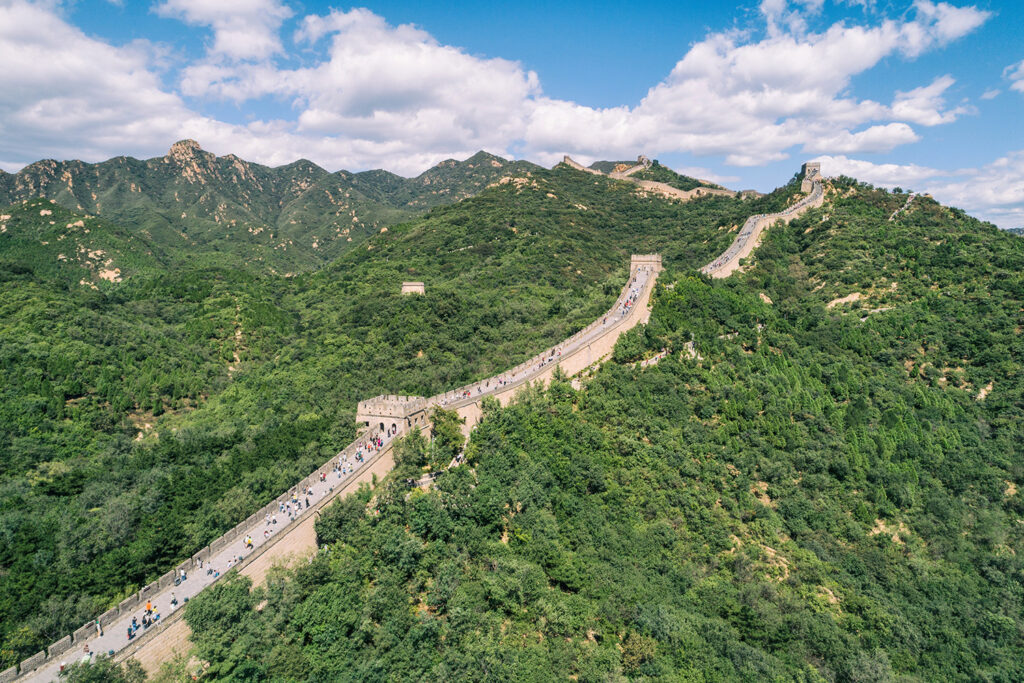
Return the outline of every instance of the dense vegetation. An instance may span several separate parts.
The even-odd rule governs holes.
[[[73,213],[43,199],[4,208],[0,241],[0,366],[4,375],[0,405],[0,668],[5,668],[58,639],[206,544],[322,462],[352,439],[355,402],[386,391],[428,395],[507,368],[583,326],[611,304],[625,280],[629,253],[659,251],[676,262],[701,264],[723,249],[746,214],[781,206],[793,189],[753,202],[714,198],[686,204],[636,196],[627,185],[562,168],[537,171],[373,236],[317,272],[289,278],[213,255],[191,261],[172,236]],[[424,279],[428,293],[421,297],[399,297],[399,282]],[[119,283],[99,275],[119,268]]]
[[[199,657],[211,663],[206,675],[218,680],[575,679],[906,681],[957,680],[1015,681],[1024,678],[1024,507],[1022,330],[1024,303],[1024,242],[923,197],[892,223],[886,219],[906,198],[841,178],[825,207],[771,232],[744,275],[713,283],[682,266],[663,275],[649,325],[623,337],[611,362],[580,392],[561,380],[507,408],[489,407],[466,448],[468,464],[453,469],[429,490],[409,490],[400,480],[430,461],[433,446],[415,438],[401,447],[394,479],[335,504],[317,524],[322,550],[312,563],[276,574],[262,588],[234,575],[190,603],[186,613]],[[633,362],[665,346],[672,353],[657,365],[640,372]]]

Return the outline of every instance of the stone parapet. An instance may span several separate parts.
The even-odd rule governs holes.
[[[88,623],[76,629],[73,633],[73,641],[75,645],[86,641],[95,633],[95,627],[94,623]]]
[[[55,657],[61,655],[72,647],[72,636],[68,635],[49,646],[47,650],[48,657]]]
[[[45,651],[41,651],[22,661],[19,668],[22,674],[33,670],[37,668],[46,661],[47,656]]]

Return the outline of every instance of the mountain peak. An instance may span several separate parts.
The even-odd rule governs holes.
[[[194,157],[197,153],[202,153],[203,151],[198,142],[192,139],[184,139],[177,142],[172,145],[167,156],[178,159]]]

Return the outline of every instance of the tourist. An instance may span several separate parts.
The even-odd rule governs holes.
[[[95,629],[97,633],[100,637],[104,635],[101,623],[100,623],[99,619],[95,619]]]

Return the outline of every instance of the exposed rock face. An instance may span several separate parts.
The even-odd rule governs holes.
[[[169,150],[168,157],[180,160],[194,156],[198,153],[207,154],[201,148],[197,141],[190,139],[184,139],[173,144]]]

